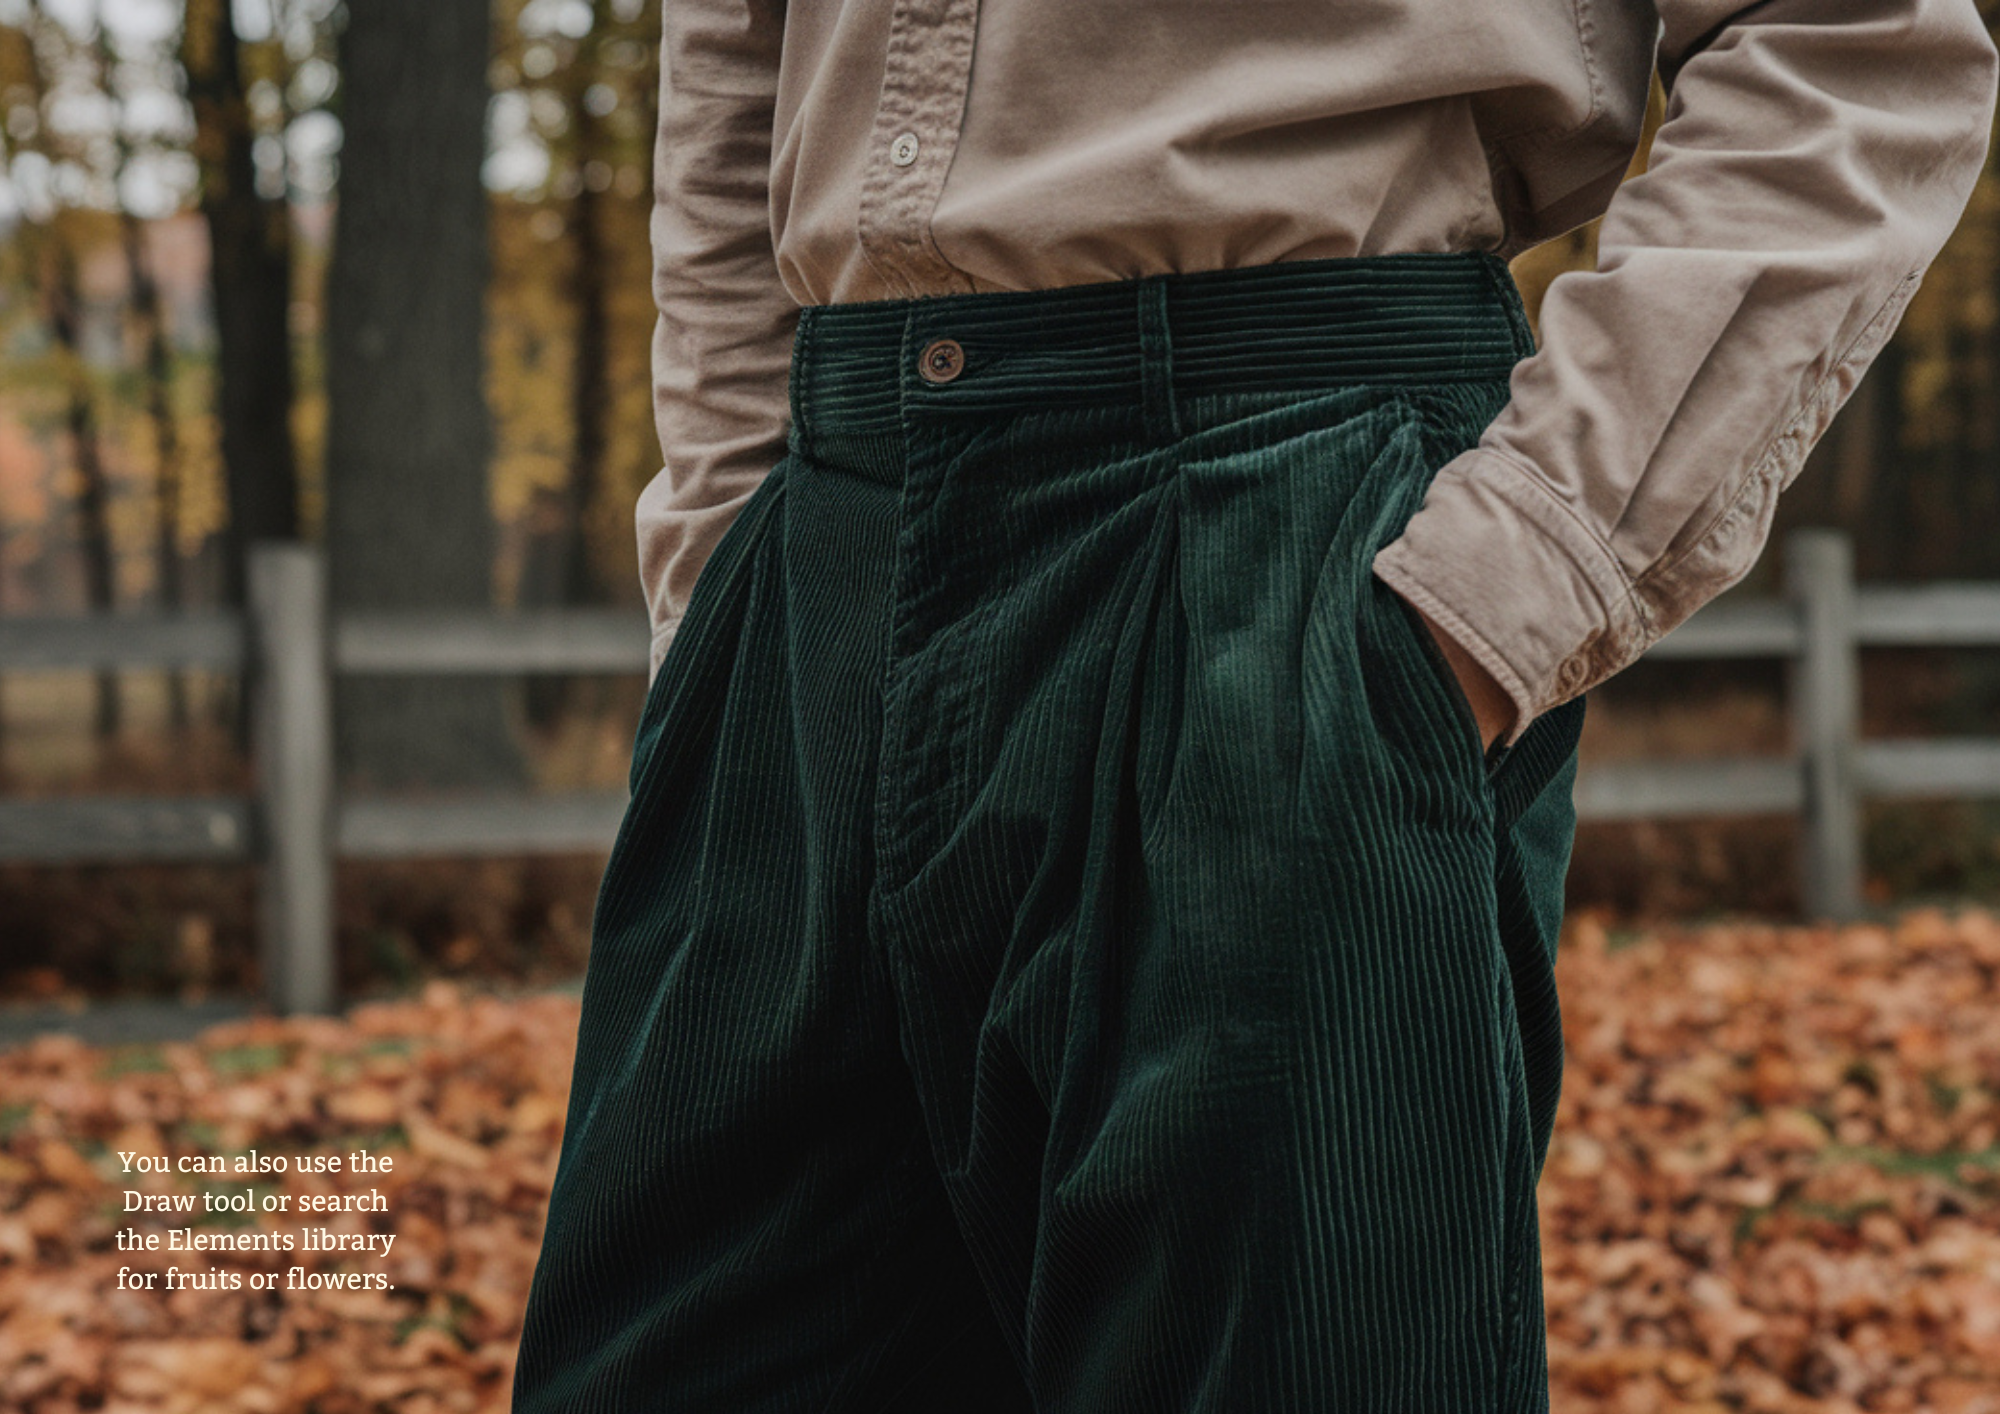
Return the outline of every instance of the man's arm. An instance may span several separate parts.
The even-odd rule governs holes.
[[[1610,676],[1750,568],[1768,535],[1775,500],[1883,343],[1963,209],[1984,159],[1995,99],[1996,53],[1971,0],[1659,0],[1668,109],[1645,173],[1620,188],[1605,214],[1597,272],[1558,277],[1541,306],[1541,351],[1516,369],[1510,402],[1474,449],[1445,466],[1402,535],[1377,554],[1374,570],[1432,623],[1489,735],[1515,739],[1533,717]]]
[[[771,239],[769,172],[783,14],[782,0],[687,0],[665,5],[652,238],[657,321],[653,350],[653,403],[665,465],[641,493],[636,512],[640,571],[653,628],[651,667],[656,674],[700,570],[731,521],[782,452],[788,421],[787,374],[797,306],[780,282]]]

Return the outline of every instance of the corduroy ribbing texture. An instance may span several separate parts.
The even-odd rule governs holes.
[[[1043,291],[807,308],[794,343],[791,445],[722,538],[649,695],[635,745],[631,802],[598,896],[568,1118],[516,1374],[519,1414],[1060,1411],[1064,1414],[1537,1411],[1548,1408],[1535,1191],[1560,1081],[1561,1041],[1552,968],[1570,840],[1579,700],[1545,715],[1506,753],[1484,753],[1469,706],[1418,617],[1369,570],[1446,461],[1479,439],[1530,339],[1504,265],[1480,254],[1327,261]]]

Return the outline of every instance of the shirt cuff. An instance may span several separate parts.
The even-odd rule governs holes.
[[[1515,705],[1515,721],[1501,741],[1511,746],[1537,716],[1577,695],[1638,656],[1649,640],[1625,572],[1612,552],[1526,467],[1505,455],[1482,446],[1458,457],[1437,474],[1419,511],[1371,563],[1376,575],[1429,616],[1491,674]]]

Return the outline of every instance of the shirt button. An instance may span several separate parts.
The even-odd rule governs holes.
[[[930,384],[943,384],[954,380],[964,371],[965,357],[962,346],[954,340],[946,338],[932,341],[919,354],[918,369],[920,376]]]
[[[915,133],[905,132],[894,138],[890,148],[890,159],[895,166],[902,167],[910,166],[916,159],[919,148],[919,140]]]

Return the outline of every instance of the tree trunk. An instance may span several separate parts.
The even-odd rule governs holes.
[[[482,185],[490,30],[487,0],[350,0],[342,50],[345,130],[333,259],[327,293],[327,526],[332,604],[340,610],[490,606],[494,531],[486,482],[492,434],[484,394],[484,302],[489,264],[486,194]],[[523,768],[506,709],[510,695],[495,681],[443,678],[341,682],[337,716],[343,765],[353,774],[396,784],[467,785],[519,780]]]
[[[610,170],[602,121],[588,108],[587,94],[599,71],[598,59],[611,18],[606,0],[594,0],[592,30],[579,49],[561,87],[573,135],[572,160],[579,183],[569,211],[569,294],[574,317],[574,341],[569,392],[572,436],[567,478],[552,524],[530,541],[518,596],[524,604],[569,605],[599,602],[603,596],[590,556],[589,514],[602,482],[610,408],[608,359],[610,328],[605,262],[604,195],[597,169]],[[538,728],[548,729],[572,701],[576,681],[566,676],[532,678],[526,687],[525,704],[529,721]]]
[[[232,607],[244,603],[247,546],[262,539],[296,539],[299,533],[297,473],[290,421],[293,393],[289,325],[291,270],[289,214],[283,201],[266,201],[256,193],[252,149],[255,136],[244,91],[230,0],[186,0],[182,55],[195,122],[194,150],[201,173],[201,208],[210,234],[213,294],[218,340],[219,422],[229,504],[221,597]]]
[[[158,607],[171,614],[184,606],[184,591],[179,542],[180,463],[178,434],[171,402],[171,367],[159,292],[145,258],[142,222],[128,210],[122,214],[122,235],[135,314],[144,344],[146,402],[156,454],[155,497],[155,558]],[[185,733],[189,719],[186,673],[172,668],[166,673],[171,730]]]
[[[155,494],[155,540],[156,604],[171,613],[183,607],[183,576],[178,544],[180,483],[179,440],[171,401],[171,363],[159,290],[146,257],[143,221],[129,208],[119,212],[121,243],[126,263],[130,306],[142,348],[146,405],[156,453]],[[130,170],[134,154],[125,119],[124,104],[114,81],[115,56],[108,31],[100,24],[96,44],[101,86],[118,106],[115,131],[120,179]],[[188,726],[187,675],[175,667],[165,671],[170,729],[180,735]]]
[[[593,28],[580,56],[571,107],[580,182],[572,213],[572,299],[576,313],[577,346],[571,393],[575,431],[570,472],[570,545],[563,588],[567,602],[593,602],[602,597],[589,552],[589,514],[603,480],[611,405],[608,363],[611,324],[606,279],[605,203],[612,158],[602,119],[590,110],[587,91],[598,74],[606,35],[613,22],[607,0],[593,0]]]
[[[66,424],[71,437],[79,539],[86,603],[93,613],[109,613],[115,600],[115,562],[109,527],[108,492],[100,454],[93,391],[81,350],[81,318],[76,255],[70,243],[59,230],[54,238],[53,267],[46,289],[48,324],[63,357],[67,397]],[[108,741],[117,735],[121,714],[116,673],[106,669],[97,674],[94,726],[98,739]]]

